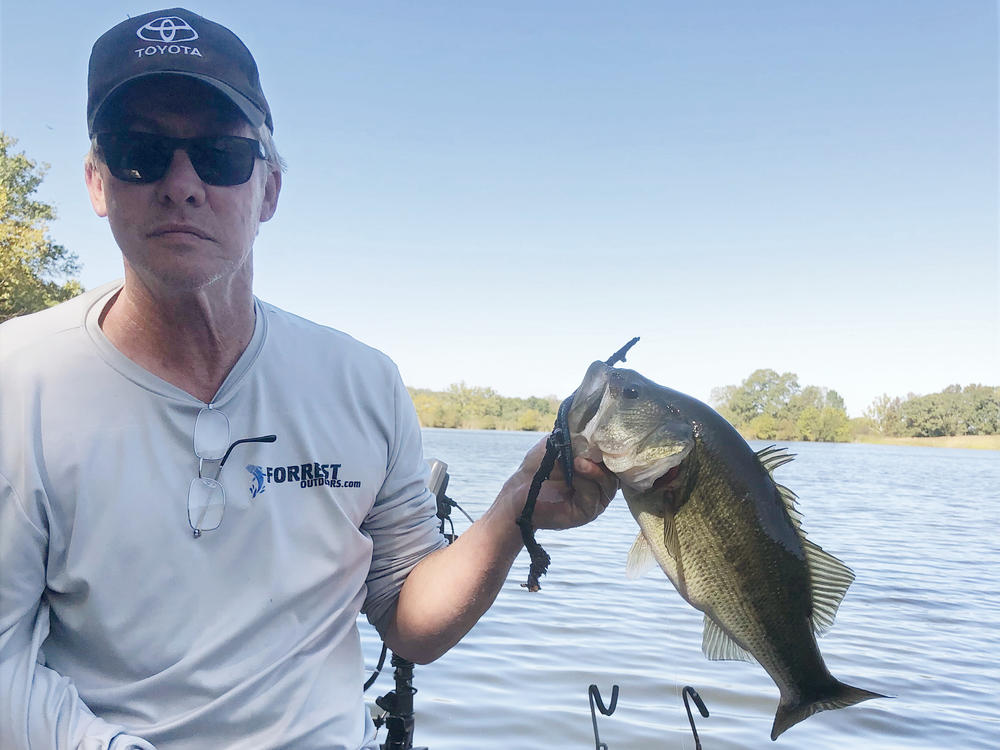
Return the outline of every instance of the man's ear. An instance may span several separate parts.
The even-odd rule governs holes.
[[[99,167],[89,158],[85,163],[85,179],[92,206],[98,216],[103,217],[107,217],[108,213],[104,177]]]
[[[264,195],[260,215],[260,222],[267,221],[274,216],[276,209],[282,183],[282,176],[280,168],[275,168],[268,173],[264,188]]]

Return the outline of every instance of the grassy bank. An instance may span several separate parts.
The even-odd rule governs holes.
[[[890,445],[899,445],[990,450],[1000,450],[1000,435],[969,435],[967,436],[951,436],[920,438],[910,437],[884,437],[866,436],[858,437],[856,442]]]

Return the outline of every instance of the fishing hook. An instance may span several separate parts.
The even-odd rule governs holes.
[[[682,691],[683,700],[695,742],[695,750],[702,750],[702,748],[698,734],[688,700],[689,694],[694,701],[702,716],[706,718],[709,717],[709,712],[705,704],[700,696],[694,688],[690,686],[685,686]]]
[[[615,711],[619,693],[619,685],[613,685],[610,706],[605,708],[600,692],[596,684],[591,684],[588,690],[590,706],[595,742],[595,750],[608,750],[608,745],[600,741],[595,710],[595,702],[598,709],[602,715],[609,716]]]

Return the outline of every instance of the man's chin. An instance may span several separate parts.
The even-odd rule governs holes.
[[[188,267],[181,263],[174,263],[166,267],[148,267],[135,269],[145,286],[174,294],[193,294],[207,290],[229,279],[238,279],[241,274],[235,268],[209,268],[194,266]],[[251,276],[247,275],[247,285],[249,286]]]

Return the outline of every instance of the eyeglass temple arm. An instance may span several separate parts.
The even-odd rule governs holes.
[[[232,451],[237,445],[244,443],[258,442],[263,443],[272,443],[276,441],[276,435],[272,434],[272,435],[241,439],[233,442],[229,447],[219,465],[220,470],[223,467]]]

